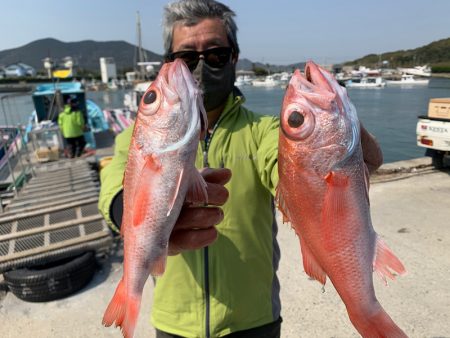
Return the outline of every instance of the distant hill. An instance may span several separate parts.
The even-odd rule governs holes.
[[[22,62],[31,66],[39,71],[44,71],[43,61],[46,57],[50,57],[59,63],[64,57],[69,56],[73,58],[78,68],[89,71],[96,72],[100,72],[99,57],[114,57],[118,71],[121,72],[126,69],[132,69],[134,65],[136,46],[124,41],[111,41],[101,42],[89,40],[76,42],[64,42],[51,38],[37,40],[17,48],[0,51],[0,65],[6,66],[15,63]],[[237,66],[237,70],[251,70],[255,67],[267,69],[271,72],[290,71],[300,66],[303,67],[305,63],[301,63],[290,65],[271,65],[259,63],[255,63],[247,59],[239,59]],[[148,61],[163,61],[163,56],[153,52],[146,50]]]
[[[0,51],[0,65],[6,66],[13,63],[22,62],[31,66],[38,70],[44,70],[43,59],[50,57],[58,62],[65,57],[69,56],[73,58],[78,67],[85,70],[99,72],[100,68],[99,57],[113,57],[115,61],[118,71],[125,69],[131,69],[134,67],[136,46],[124,41],[113,41],[101,42],[89,40],[74,42],[64,42],[51,38],[45,39],[37,40],[18,48]],[[163,61],[163,56],[146,50],[147,54],[147,61]]]
[[[39,71],[43,71],[43,59],[50,57],[57,61],[61,61],[65,57],[69,56],[73,58],[79,69],[100,73],[99,57],[114,57],[119,73],[134,68],[136,46],[124,41],[108,41],[102,42],[90,40],[75,42],[64,42],[51,38],[37,40],[17,48],[0,51],[0,65],[6,66],[15,63],[22,62],[31,66]],[[415,49],[390,52],[379,54],[370,54],[358,59],[343,63],[347,65],[363,65],[369,67],[378,67],[381,61],[389,61],[389,68],[403,67],[427,64],[432,66],[434,73],[439,67],[450,72],[450,38],[446,38]],[[272,73],[286,71],[290,72],[297,68],[304,69],[305,62],[300,62],[288,65],[275,65],[256,62],[243,58],[238,61],[237,70],[253,70],[254,67],[266,69]],[[163,56],[151,51],[146,50],[148,61],[163,61]]]
[[[303,69],[305,64],[305,62],[300,62],[293,64],[285,65],[281,65],[265,64],[258,62],[253,62],[250,60],[245,58],[243,59],[239,59],[237,64],[236,67],[237,70],[244,70],[246,71],[253,70],[254,67],[258,68],[262,68],[268,70],[273,73],[278,72],[282,72],[284,71],[291,72],[297,68]]]
[[[344,63],[347,65],[362,65],[368,67],[378,67],[380,61],[388,61],[391,68],[400,67],[407,67],[427,64],[434,68],[442,66],[450,67],[450,38],[438,40],[424,46],[408,50],[401,50],[379,54],[370,54],[358,59]]]

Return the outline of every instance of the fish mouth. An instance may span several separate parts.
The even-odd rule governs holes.
[[[310,66],[308,63],[305,67],[305,72],[304,70],[306,80],[311,83],[312,83],[311,71]]]

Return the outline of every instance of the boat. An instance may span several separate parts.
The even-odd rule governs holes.
[[[382,77],[364,77],[360,78],[353,78],[345,82],[345,87],[350,88],[381,88],[385,87],[386,83],[383,79]]]
[[[125,94],[124,93],[124,98],[123,102],[126,110],[129,110],[134,113],[137,113],[138,108],[142,97],[153,81],[141,81],[143,82],[139,82],[135,83],[131,91]]]
[[[82,112],[87,122],[88,130],[85,131],[84,135],[86,142],[86,152],[93,151],[97,148],[97,141],[105,142],[99,138],[106,137],[110,129],[105,117],[103,111],[94,101],[87,99],[84,88],[80,82],[56,82],[38,85],[32,94],[32,98],[35,109],[31,114],[26,130],[26,141],[29,135],[37,135],[40,133],[50,132],[54,133],[59,129],[57,122],[59,112],[63,110],[64,104],[69,96],[76,96],[79,103],[79,108]],[[52,140],[52,146],[56,147],[63,148],[62,139],[58,136]]]
[[[406,86],[417,85],[428,85],[429,81],[429,79],[416,79],[413,75],[409,74],[402,74],[400,80],[386,80],[387,85],[389,86],[402,85]]]
[[[430,77],[431,75],[431,68],[427,65],[423,65],[425,66],[416,66],[412,68],[396,68],[402,73],[417,76],[426,77]]]
[[[282,72],[280,75],[280,79],[281,85],[287,85],[289,82],[292,75],[286,72]]]
[[[379,76],[381,73],[381,69],[372,69],[364,66],[360,66],[357,70],[352,70],[351,73],[352,77],[359,77],[374,76]]]
[[[267,75],[263,80],[259,79],[260,80],[254,80],[252,81],[252,85],[258,87],[274,87],[279,86],[282,84],[280,80],[276,79],[273,75]]]

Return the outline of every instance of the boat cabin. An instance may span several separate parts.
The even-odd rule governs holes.
[[[87,107],[84,89],[80,82],[64,82],[62,83],[51,83],[38,85],[35,90],[32,96],[33,101],[36,112],[36,122],[48,120],[55,122],[57,121],[58,113],[62,111],[66,102],[69,97],[74,96],[78,99],[78,107],[82,112],[87,121]]]

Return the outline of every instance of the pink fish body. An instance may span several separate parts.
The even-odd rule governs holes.
[[[180,60],[176,60],[172,63],[164,64],[158,76],[148,89],[141,100],[132,136],[124,178],[124,210],[121,231],[124,241],[124,271],[123,276],[109,305],[104,314],[103,323],[107,326],[114,324],[120,327],[125,337],[132,337],[138,316],[143,288],[149,275],[158,276],[164,273],[168,249],[168,240],[186,197],[191,201],[207,202],[206,183],[195,168],[195,158],[201,133],[207,125],[206,114],[204,110],[200,92],[186,65]]]
[[[368,189],[369,185],[368,171],[364,163],[360,141],[360,127],[356,112],[345,91],[330,74],[311,62],[307,62],[304,75],[297,70],[291,79],[285,95],[281,112],[281,121],[278,164],[279,168],[278,203],[284,218],[291,223],[300,240],[304,269],[308,275],[325,285],[327,275],[345,304],[351,322],[363,337],[406,337],[405,333],[398,327],[384,310],[376,298],[373,285],[373,269],[383,277],[395,278],[392,271],[402,275],[405,271],[404,266],[377,235],[372,226],[370,214]]]

